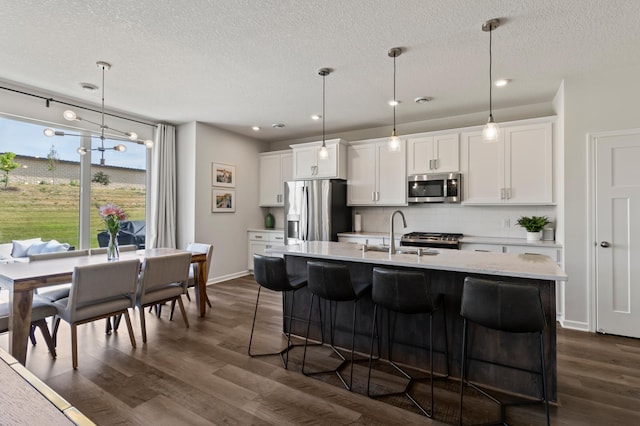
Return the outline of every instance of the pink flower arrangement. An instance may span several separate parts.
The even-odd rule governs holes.
[[[108,232],[114,234],[118,232],[120,228],[120,222],[127,219],[128,216],[124,210],[119,207],[111,203],[106,205],[99,207],[99,215],[103,220],[107,228]]]

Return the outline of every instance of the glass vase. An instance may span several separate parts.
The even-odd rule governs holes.
[[[119,250],[117,238],[118,233],[116,232],[110,232],[109,235],[110,236],[109,241],[107,248],[107,258],[109,261],[118,260],[119,258]]]

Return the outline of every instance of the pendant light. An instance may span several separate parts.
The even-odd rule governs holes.
[[[101,153],[100,164],[105,166],[105,160],[104,155],[105,151],[112,150],[120,152],[126,151],[127,147],[123,144],[119,144],[112,147],[104,147],[105,140],[122,141],[131,141],[149,148],[153,148],[153,141],[139,139],[137,133],[133,132],[127,132],[105,125],[105,103],[104,101],[105,71],[111,69],[111,64],[103,61],[96,62],[97,67],[101,69],[102,73],[101,121],[99,123],[80,117],[72,110],[66,110],[63,114],[64,119],[71,121],[83,121],[91,124],[99,128],[99,134],[95,135],[96,131],[91,131],[90,138],[100,140],[100,145],[96,148],[86,148],[81,146],[77,150],[78,154],[82,156],[89,151],[97,151]],[[49,128],[43,129],[46,137],[60,136],[66,136],[83,137],[86,135],[60,131]],[[118,133],[123,136],[112,136],[105,133],[106,129]],[[89,84],[85,85],[90,88],[96,88],[95,86]]]
[[[488,120],[482,131],[482,138],[484,142],[496,142],[500,136],[500,130],[498,125],[494,120],[492,113],[492,88],[493,84],[492,79],[492,32],[499,27],[500,22],[499,19],[492,19],[485,22],[482,26],[482,30],[489,33],[490,40],[489,45],[489,102],[490,112]]]
[[[390,102],[393,107],[393,127],[392,134],[388,141],[388,148],[390,152],[400,152],[400,139],[397,135],[396,130],[396,106],[398,103],[396,96],[396,59],[402,52],[402,48],[397,47],[395,48],[391,48],[388,52],[388,56],[393,58],[393,100]]]
[[[318,153],[318,157],[323,160],[327,160],[329,157],[328,149],[327,149],[325,141],[325,91],[326,93],[325,86],[325,77],[333,71],[329,68],[321,68],[318,73],[323,79],[323,88],[322,111],[322,145]]]

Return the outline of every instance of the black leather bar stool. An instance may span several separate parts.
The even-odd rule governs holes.
[[[351,390],[353,382],[353,372],[355,333],[357,314],[357,302],[371,287],[370,282],[352,282],[349,270],[345,265],[315,261],[307,261],[308,287],[312,295],[310,303],[302,367],[303,374],[308,376],[322,374],[335,373],[347,390]],[[328,370],[312,372],[305,371],[305,365],[311,315],[314,299],[318,297],[318,306],[321,314],[320,298],[329,302],[330,340],[330,347],[342,361],[338,367],[332,370]],[[352,337],[351,342],[351,354],[349,362],[334,344],[334,333],[335,327],[332,303],[352,300],[353,304]],[[346,382],[340,371],[348,362],[351,366],[349,383]]]
[[[248,354],[252,357],[276,355],[279,355],[286,370],[288,366],[288,356],[289,350],[296,346],[302,346],[302,344],[296,345],[292,344],[291,339],[291,328],[293,317],[293,312],[295,291],[307,285],[307,281],[306,277],[291,277],[287,275],[286,267],[284,259],[276,257],[271,257],[255,254],[253,255],[254,267],[254,279],[259,285],[255,308],[248,350]],[[278,352],[266,353],[252,353],[251,348],[259,302],[260,294],[263,287],[273,291],[283,292],[284,298],[284,303],[286,303],[286,292],[291,291],[291,314],[284,317],[289,320],[288,329],[286,333],[287,339],[287,346]]]
[[[462,425],[464,384],[470,386],[499,405],[501,416],[500,421],[495,423],[506,425],[505,412],[507,406],[544,402],[545,406],[547,426],[550,424],[544,357],[544,338],[543,334],[546,324],[540,293],[538,288],[524,284],[507,283],[467,277],[464,282],[460,314],[463,318],[463,338],[462,347],[459,424]],[[467,359],[468,325],[469,321],[490,329],[512,333],[528,333],[537,335],[539,341],[540,371],[524,370],[528,372],[539,374],[542,379],[542,398],[538,400],[526,400],[522,402],[505,404],[483,389],[467,380],[468,372]]]
[[[423,272],[395,270],[376,267],[373,271],[372,299],[374,304],[367,389],[367,395],[375,398],[393,395],[405,395],[426,417],[431,417],[433,413],[434,401],[434,389],[433,382],[435,378],[444,379],[449,377],[448,339],[446,324],[446,312],[444,308],[444,294],[432,295],[430,286]],[[392,354],[392,347],[395,330],[391,329],[391,317],[390,313],[394,313],[394,318],[397,313],[408,314],[427,314],[429,318],[429,356],[430,362],[429,377],[417,378],[412,376],[393,361]],[[373,345],[379,307],[387,310],[387,349],[388,363],[409,380],[403,391],[373,395],[370,391],[371,375],[373,356]],[[437,310],[441,310],[443,314],[443,328],[445,343],[444,352],[446,365],[446,375],[434,376],[433,359],[433,315]],[[431,404],[428,411],[409,393],[414,382],[429,379],[431,392]]]

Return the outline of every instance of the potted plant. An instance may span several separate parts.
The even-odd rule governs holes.
[[[551,223],[546,216],[521,216],[517,221],[517,225],[525,228],[527,232],[527,241],[535,241],[540,240],[541,236],[541,232],[547,224]]]

